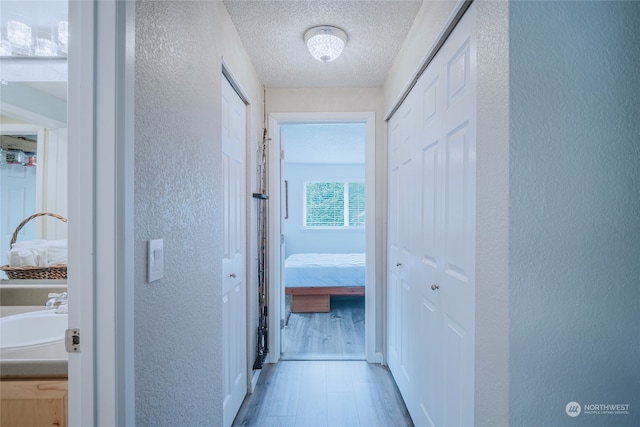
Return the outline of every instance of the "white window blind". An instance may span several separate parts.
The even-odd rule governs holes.
[[[304,182],[304,227],[362,227],[365,223],[365,208],[364,183],[358,182]]]
[[[365,226],[365,187],[364,183],[358,182],[350,182],[348,185],[348,202],[349,226],[353,227],[358,226]]]

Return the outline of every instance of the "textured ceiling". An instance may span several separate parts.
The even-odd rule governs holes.
[[[332,1],[224,0],[225,5],[258,74],[265,87],[278,88],[311,87],[375,87],[382,86],[389,70],[421,5],[423,0]],[[312,58],[304,44],[303,35],[307,29],[319,25],[333,25],[342,29],[348,34],[348,42],[341,56],[333,62],[323,63]]]

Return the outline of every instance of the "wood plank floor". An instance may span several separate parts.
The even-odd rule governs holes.
[[[395,383],[388,369],[380,365],[369,364],[364,361],[282,361],[276,364],[267,364],[263,369],[253,394],[247,396],[232,426],[291,427],[393,427],[414,426]]]
[[[289,298],[287,298],[287,316],[284,330],[282,330],[282,350],[281,359],[286,360],[365,360],[365,305],[364,296],[332,296],[330,313],[290,313],[289,306]]]

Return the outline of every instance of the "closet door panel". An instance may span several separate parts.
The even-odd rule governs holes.
[[[444,400],[443,405],[444,411],[443,416],[442,425],[447,426],[460,426],[469,425],[462,421],[461,414],[468,410],[464,407],[465,401],[465,397],[462,389],[467,386],[465,376],[469,375],[465,361],[465,353],[472,349],[467,348],[467,331],[454,320],[446,316],[446,322],[444,330],[443,350],[446,357],[446,363],[444,363],[443,394]]]
[[[400,371],[402,351],[401,347],[402,337],[400,304],[402,287],[401,283],[402,259],[400,233],[401,206],[400,185],[401,151],[401,143],[403,139],[400,117],[405,113],[402,108],[398,115],[389,123],[389,171],[388,220],[388,259],[389,265],[387,281],[388,285],[387,298],[388,364],[395,373]],[[406,387],[398,381],[399,387]]]
[[[395,371],[400,365],[400,357],[401,351],[400,347],[401,337],[400,327],[401,323],[399,306],[401,281],[397,274],[391,274],[388,283],[388,365]]]
[[[441,318],[438,303],[423,297],[420,301],[420,337],[418,350],[421,360],[417,393],[419,410],[414,416],[414,424],[418,426],[435,426],[442,425],[441,413],[440,409],[443,403],[442,394],[443,368],[444,362],[442,349],[433,344],[441,342]]]
[[[392,170],[398,166],[398,162],[400,158],[400,149],[401,145],[402,137],[401,121],[396,118],[389,122],[389,165]],[[405,110],[400,109],[397,114],[399,114]]]
[[[444,225],[444,245],[445,272],[464,282],[468,282],[468,270],[474,266],[469,266],[469,261],[467,252],[468,238],[470,234],[468,216],[474,210],[470,203],[473,199],[469,193],[475,189],[470,187],[473,183],[470,174],[468,157],[469,147],[469,123],[465,122],[458,128],[453,130],[447,137],[445,152]]]
[[[411,307],[413,300],[412,290],[408,281],[403,280],[401,281],[400,310],[401,315],[400,318],[401,341],[400,346],[401,350],[400,355],[400,367],[403,378],[402,379],[408,388],[411,388],[411,381],[413,374],[410,365],[411,342],[415,338],[411,332],[412,321],[413,323],[412,314],[413,311]]]
[[[419,244],[419,259],[417,260],[415,281],[419,284],[421,293],[420,298],[426,298],[439,312],[439,304],[436,293],[431,290],[431,286],[437,282],[439,273],[442,268],[442,177],[442,115],[446,110],[444,102],[444,92],[442,88],[442,69],[436,57],[432,66],[427,68],[423,74],[415,89],[420,94],[421,124],[416,151],[419,158],[419,174],[416,180],[416,185],[419,189],[417,196],[419,203],[417,210],[419,217],[418,237],[416,240]]]
[[[441,51],[446,70],[447,82],[447,111],[442,120],[444,142],[443,153],[444,204],[443,209],[443,267],[439,292],[443,319],[443,345],[446,361],[443,395],[445,396],[443,425],[462,426],[473,424],[474,380],[475,272],[476,132],[475,23],[474,5],[472,5]]]
[[[475,190],[476,158],[475,154],[476,138],[476,112],[475,49],[475,22],[470,14],[472,6],[450,37],[440,53],[443,59],[443,71],[446,75],[446,100],[447,112],[442,116],[443,148],[443,235],[442,239],[443,255],[443,266],[439,291],[441,300],[441,306],[448,324],[455,324],[460,337],[466,341],[463,347],[468,350],[465,354],[465,360],[470,372],[464,379],[466,388],[473,389],[473,359],[474,349],[473,334],[475,298]]]
[[[412,247],[414,243],[413,237],[415,234],[414,221],[411,219],[414,213],[412,208],[413,203],[412,184],[413,182],[411,173],[413,164],[411,158],[401,164],[399,171],[399,186],[397,190],[399,199],[398,209],[399,215],[399,246],[403,262],[403,266],[408,267],[407,263],[413,254]],[[401,271],[406,271],[406,268]]]
[[[418,245],[413,278],[417,291],[415,297],[419,304],[417,319],[420,326],[416,336],[418,360],[416,367],[419,386],[416,390],[417,402],[413,415],[415,425],[434,426],[441,425],[443,366],[444,362],[442,349],[439,344],[442,339],[441,325],[442,321],[439,293],[430,287],[437,283],[442,269],[442,151],[442,114],[445,110],[444,101],[444,93],[441,89],[440,68],[436,66],[426,70],[415,89],[420,95],[421,118],[419,133],[414,149],[417,165],[415,179],[418,221],[415,239]]]
[[[423,149],[421,153],[421,172],[419,180],[421,191],[420,198],[421,204],[418,211],[420,214],[420,261],[429,267],[437,269],[439,262],[439,233],[440,213],[439,215],[440,204],[439,200],[440,196],[440,153],[438,140],[432,142]]]
[[[421,426],[458,426],[473,425],[474,401],[475,234],[475,149],[476,140],[475,23],[475,2],[467,11],[390,122],[389,149],[389,306],[389,364],[415,424]]]
[[[455,51],[452,53],[447,53],[444,55],[449,57],[447,63],[446,73],[447,83],[447,107],[449,108],[459,101],[467,93],[474,90],[470,86],[471,81],[470,70],[470,35],[466,34],[462,35],[458,35],[457,40],[446,47],[448,51]]]
[[[438,113],[441,109],[441,104],[440,99],[442,96],[439,87],[439,79],[437,74],[430,83],[427,85],[423,92],[422,100],[423,120],[423,124],[425,127],[436,120],[438,116]],[[432,77],[427,75],[425,78]]]
[[[387,321],[388,325],[388,350],[389,348],[388,361],[389,365],[395,367],[399,365],[400,350],[399,346],[400,342],[399,296],[400,292],[400,274],[401,264],[399,236],[399,198],[398,194],[399,184],[399,168],[396,167],[389,172],[389,197],[388,240],[389,252],[388,256],[389,260],[387,301],[388,307]]]
[[[414,319],[415,311],[413,304],[415,300],[415,289],[411,274],[415,256],[414,244],[415,226],[415,199],[412,193],[412,184],[413,178],[412,174],[414,162],[410,159],[402,164],[399,171],[399,185],[398,192],[400,196],[399,207],[400,253],[401,265],[397,268],[400,280],[399,311],[400,337],[399,354],[400,381],[405,389],[411,389],[413,380],[414,372],[412,360],[416,323]]]

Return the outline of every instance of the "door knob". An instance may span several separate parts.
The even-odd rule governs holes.
[[[432,284],[431,287],[431,289],[435,291],[436,290],[440,288],[439,284]]]
[[[397,267],[402,266],[402,263],[398,262],[396,264]]]
[[[236,278],[237,277],[235,273],[231,273],[230,276],[232,278]]]

